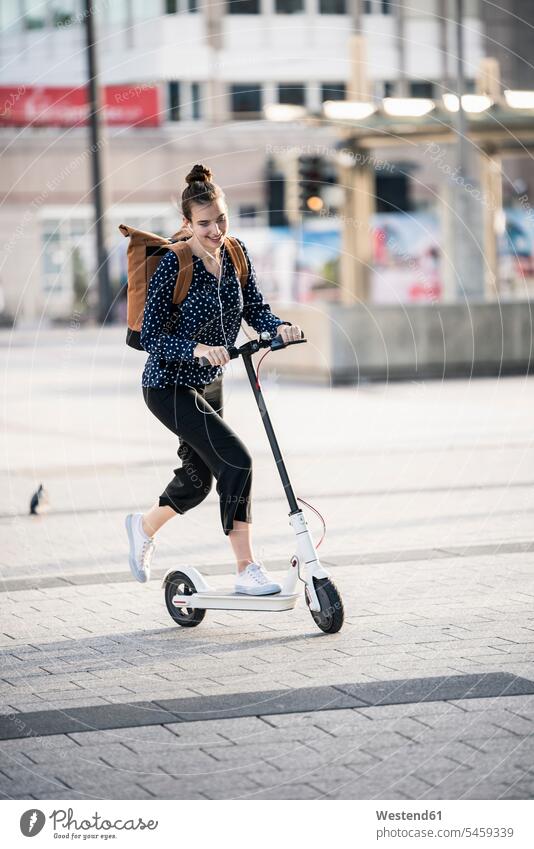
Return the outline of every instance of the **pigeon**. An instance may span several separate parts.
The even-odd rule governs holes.
[[[30,503],[30,515],[39,515],[48,511],[49,509],[49,500],[47,491],[44,488],[43,484],[41,483],[37,491],[32,495]]]

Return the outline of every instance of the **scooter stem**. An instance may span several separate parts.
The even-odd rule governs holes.
[[[243,353],[242,356],[249,379],[260,413],[267,435],[275,460],[290,508],[290,515],[300,511],[298,505],[282,456],[281,452],[266,406],[252,361],[252,353]]]

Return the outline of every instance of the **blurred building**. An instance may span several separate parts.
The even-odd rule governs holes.
[[[114,253],[123,249],[117,227],[121,221],[168,234],[181,223],[176,204],[188,169],[197,161],[208,163],[227,194],[233,231],[259,234],[269,223],[268,165],[285,149],[298,145],[302,150],[331,150],[338,138],[333,128],[264,120],[268,104],[303,106],[309,114],[320,114],[323,101],[345,99],[350,73],[349,37],[355,29],[365,34],[366,70],[373,96],[437,97],[455,83],[452,4],[444,0],[412,0],[404,5],[381,0],[239,0],[200,3],[195,0],[101,0],[95,3],[106,120],[110,244]],[[78,0],[2,0],[0,7],[0,50],[2,58],[0,133],[3,151],[0,227],[5,256],[1,274],[7,309],[21,321],[69,314],[93,274],[92,214],[89,199],[89,146],[85,115],[86,64],[83,3]],[[465,46],[468,89],[472,89],[485,44],[493,55],[507,54],[502,70],[525,88],[524,65],[515,65],[512,58],[516,38],[528,38],[520,17],[532,16],[528,2],[515,2],[517,17],[508,15],[504,24],[495,5],[465,0]],[[413,184],[414,204],[423,209],[431,202],[423,174]],[[120,263],[113,270],[115,287],[122,283]],[[401,153],[410,170],[410,151]]]

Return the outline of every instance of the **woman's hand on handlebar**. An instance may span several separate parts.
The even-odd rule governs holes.
[[[210,346],[200,343],[196,345],[193,353],[195,357],[199,358],[204,357],[209,360],[210,364],[214,366],[221,366],[226,364],[231,360],[227,349],[223,346]]]
[[[288,343],[300,340],[302,335],[301,328],[297,325],[292,325],[282,324],[277,327],[276,333],[282,338],[284,343]]]

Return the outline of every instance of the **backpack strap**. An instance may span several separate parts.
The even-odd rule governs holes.
[[[247,260],[241,245],[235,237],[227,236],[225,240],[225,244],[241,284],[243,290],[247,284],[249,272]]]
[[[179,268],[173,296],[173,304],[181,304],[188,294],[193,274],[193,255],[189,244],[184,240],[179,240],[171,245],[170,248],[176,255],[178,260]]]

